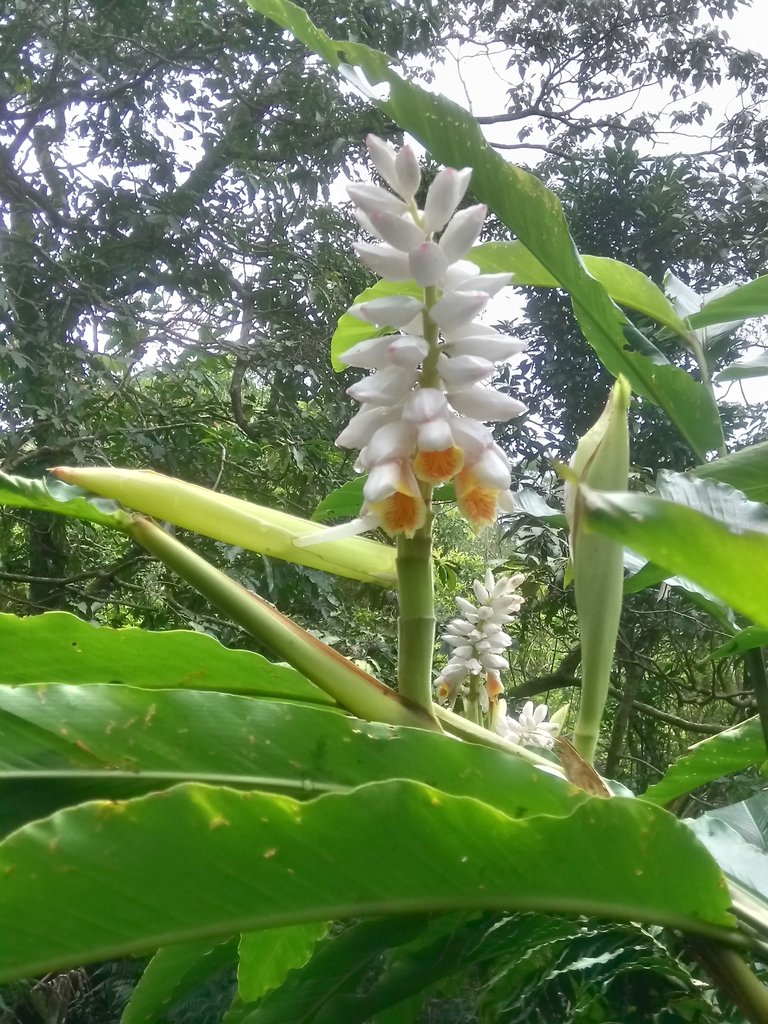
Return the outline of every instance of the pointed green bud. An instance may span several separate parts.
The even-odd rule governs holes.
[[[574,737],[574,746],[589,763],[593,762],[609,685],[623,599],[623,547],[611,539],[586,532],[583,526],[580,487],[611,491],[626,491],[628,486],[629,454],[628,409],[632,390],[624,377],[618,377],[601,417],[579,442],[568,471],[565,492],[566,513],[570,530],[570,549],[582,653],[582,690]]]
[[[558,735],[562,731],[570,709],[570,703],[567,703],[551,714],[549,719],[550,723],[558,726]]]

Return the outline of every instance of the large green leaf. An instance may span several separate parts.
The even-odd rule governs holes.
[[[733,362],[715,375],[716,382],[724,382],[762,377],[768,374],[768,354],[764,353],[756,356],[744,357]]]
[[[589,528],[612,537],[656,564],[667,574],[685,577],[728,603],[735,610],[749,617],[762,626],[768,626],[768,602],[765,595],[768,582],[768,533],[762,531],[768,523],[768,509],[761,505],[766,518],[764,523],[754,514],[753,525],[762,529],[732,529],[727,525],[690,508],[646,495],[600,492],[583,489],[585,521]]]
[[[0,659],[0,684],[55,683],[124,683],[143,688],[176,688],[225,691],[263,697],[303,701],[324,705],[333,704],[332,699],[288,665],[275,664],[255,652],[228,650],[212,637],[190,631],[151,632],[132,627],[118,628],[92,625],[66,612],[50,612],[41,615],[22,618],[9,614],[0,614],[0,647],[11,654]]]
[[[736,656],[755,648],[768,646],[768,629],[757,627],[747,627],[731,637],[712,652],[710,656],[711,660],[720,660],[724,658]]]
[[[706,784],[765,761],[766,757],[765,742],[758,718],[752,718],[717,735],[706,739],[692,746],[688,752],[674,763],[660,781],[654,784],[643,794],[642,799],[664,806]]]
[[[201,939],[162,948],[154,956],[131,993],[120,1020],[120,1024],[158,1024],[175,1004],[183,1000],[200,984],[237,962],[237,939]]]
[[[604,257],[582,255],[581,259],[589,273],[603,285],[609,295],[617,304],[635,310],[669,328],[677,334],[687,337],[690,331],[665,294],[642,272],[621,261]],[[487,273],[513,273],[513,284],[530,286],[557,287],[559,283],[520,242],[489,242],[476,247],[466,257]]]
[[[661,471],[657,477],[656,490],[657,497],[696,510],[725,524],[734,531],[753,528],[760,530],[768,529],[768,510],[764,504],[748,500],[743,492],[716,479],[703,477],[695,473],[683,474]],[[667,574],[663,568],[652,563],[646,565],[626,582],[625,591],[631,593],[637,592],[666,579]],[[722,609],[712,608],[712,596],[680,575],[666,581],[687,591],[697,600],[702,599],[709,612],[721,619]]]
[[[425,730],[397,728],[347,717],[329,709],[197,691],[141,690],[130,687],[53,685],[44,687],[0,688],[0,831],[6,832],[27,821],[83,799],[125,797],[189,780],[266,789],[304,798],[397,776],[428,783],[454,794],[486,799],[514,818],[541,813],[568,814],[586,796],[563,781],[507,754],[474,744],[463,744]]]
[[[708,303],[699,311],[689,318],[690,328],[697,329],[716,324],[768,314],[768,276],[764,276],[738,287],[723,296]]]
[[[711,858],[676,819],[648,803],[626,799],[587,799],[565,818],[543,814],[518,821],[475,799],[448,795],[418,783],[394,780],[301,803],[284,796],[190,784],[125,802],[98,802],[68,809],[16,831],[0,845],[0,920],[0,980],[32,976],[46,971],[151,950],[180,941],[298,923],[378,914],[476,909],[536,909],[650,922],[728,938],[734,927],[720,873]]]
[[[691,475],[701,478],[717,480],[741,491],[750,499],[754,501],[768,502],[768,442],[762,442],[704,464],[691,471]]]
[[[362,982],[369,978],[373,967],[389,950],[409,941],[430,927],[428,919],[421,915],[392,916],[355,924],[329,937],[318,946],[311,960],[304,969],[292,973],[279,989],[270,993],[257,1007],[242,1007],[236,1024],[318,1024],[323,1021],[351,1023],[358,1018],[351,1004]],[[445,915],[455,922],[458,915]]]
[[[662,471],[657,480],[657,496],[679,503],[720,519],[732,528],[748,527],[751,523],[761,519],[760,507],[744,501],[745,497],[751,501],[765,503],[768,499],[768,443],[761,443],[704,464],[685,474],[678,474]],[[635,593],[662,581],[686,591],[687,596],[706,610],[728,630],[733,628],[722,606],[715,602],[712,596],[680,576],[669,578],[664,570],[649,562],[637,570],[625,582],[625,593]],[[719,489],[709,484],[703,486],[697,483],[700,479],[728,485]]]
[[[327,924],[321,921],[251,932],[242,936],[239,947],[238,990],[239,998],[245,1003],[257,1001],[268,992],[280,986],[289,972],[303,966],[310,958],[317,943],[327,932]]]
[[[109,527],[124,530],[131,520],[115,501],[95,497],[79,487],[48,477],[42,479],[13,476],[0,472],[0,506],[20,507],[52,512]]]
[[[313,25],[304,10],[286,0],[249,0],[250,6],[292,32],[302,42],[336,68],[343,61],[361,68],[372,83],[389,85],[389,98],[378,102],[387,115],[426,146],[437,160],[454,167],[473,166],[472,193],[487,203],[552,277],[571,295],[581,328],[606,368],[615,375],[624,374],[635,390],[663,407],[700,457],[722,445],[722,432],[716,405],[706,388],[681,369],[674,366],[637,331],[633,329],[601,285],[585,268],[572,241],[559,200],[537,178],[506,162],[485,141],[478,123],[460,106],[402,79],[390,65],[390,57],[362,44],[333,40]]]
[[[706,812],[698,818],[685,822],[710,851],[722,868],[727,877],[768,904],[768,818],[768,793],[764,790],[745,801]]]
[[[761,502],[748,500],[743,491],[712,477],[707,478],[699,474],[682,474],[663,470],[657,475],[656,494],[661,499],[688,507],[727,524],[736,531],[753,529],[768,533],[768,507]]]

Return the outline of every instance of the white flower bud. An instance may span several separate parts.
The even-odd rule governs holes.
[[[412,386],[412,374],[406,370],[398,367],[389,367],[364,378],[351,386],[347,390],[347,394],[358,402],[379,405],[391,405],[403,399]]]
[[[403,281],[411,279],[411,272],[407,255],[391,246],[386,244],[356,243],[353,247],[357,255],[368,268],[381,277],[390,281]]]
[[[444,279],[443,286],[446,290],[472,290],[471,281],[480,275],[480,270],[477,265],[469,261],[463,259],[451,263]]]
[[[504,422],[522,415],[526,410],[526,405],[511,397],[478,384],[449,395],[448,399],[453,408],[463,415],[480,420]]]
[[[383,211],[376,211],[370,215],[370,221],[374,228],[376,235],[397,249],[407,253],[425,241],[424,231],[416,225],[413,220],[407,217],[400,217],[394,214]]]
[[[418,429],[417,447],[421,451],[441,452],[453,446],[454,442],[453,435],[449,423],[444,419],[438,418],[429,421],[421,425]]]
[[[408,262],[412,277],[423,287],[428,287],[436,285],[444,275],[449,265],[447,259],[437,243],[430,241],[425,241],[409,251]]]
[[[439,244],[448,259],[452,263],[462,258],[471,248],[479,236],[487,211],[487,207],[481,203],[461,211],[455,215],[440,238]]]
[[[458,326],[469,322],[484,308],[488,301],[488,296],[481,292],[448,292],[429,311],[430,318],[441,328]]]
[[[372,467],[364,486],[364,496],[367,502],[375,503],[384,500],[395,492],[401,490],[405,493],[418,493],[418,484],[415,479],[407,464],[399,460],[384,462]]]
[[[409,322],[423,310],[423,303],[416,299],[409,296],[394,295],[361,303],[350,308],[348,312],[359,319],[370,322],[378,326],[402,327]]]
[[[430,234],[442,230],[455,212],[468,187],[472,172],[471,168],[456,170],[452,168],[445,168],[436,176],[428,191],[424,208],[423,219],[425,231]]]
[[[395,161],[395,172],[397,176],[397,186],[395,190],[405,201],[411,201],[418,190],[421,178],[421,173],[418,161],[410,145],[405,145],[398,151]]]
[[[400,217],[408,211],[406,203],[379,186],[364,184],[346,186],[347,193],[356,205],[368,215],[374,212],[389,212]]]
[[[389,361],[392,365],[406,368],[413,372],[426,356],[429,350],[429,346],[425,339],[416,336],[406,335],[401,335],[396,337],[388,347],[387,354]]]
[[[388,334],[360,342],[344,351],[343,359],[346,364],[357,368],[370,369],[384,369],[388,364],[388,350],[395,339],[400,337],[399,335]]]
[[[494,446],[485,450],[477,461],[471,463],[471,470],[474,477],[481,485],[501,491],[507,490],[511,484],[511,474],[508,462],[505,456]]]
[[[403,410],[403,417],[416,423],[423,423],[438,416],[445,416],[448,411],[447,400],[441,391],[431,388],[419,388],[409,395]]]
[[[494,363],[504,362],[523,351],[527,344],[523,341],[498,335],[496,337],[469,335],[459,340],[446,342],[445,348],[452,356],[469,355],[478,355]]]
[[[438,371],[449,392],[459,390],[486,379],[493,375],[495,368],[494,364],[488,360],[475,355],[461,355],[450,358],[441,353],[438,359]]]
[[[410,454],[415,436],[415,432],[412,426],[401,421],[395,421],[382,427],[375,433],[365,451],[366,461],[370,466],[404,457]]]
[[[362,449],[368,444],[375,431],[399,414],[397,408],[378,406],[368,406],[364,405],[337,437],[335,445],[345,448]]]
[[[398,192],[398,177],[395,165],[395,161],[397,152],[391,144],[373,134],[369,134],[366,138],[366,144],[373,163],[380,175],[394,191]]]

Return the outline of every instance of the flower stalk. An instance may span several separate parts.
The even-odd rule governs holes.
[[[432,538],[432,502],[433,486],[429,481],[419,480],[419,490],[425,509],[424,523],[410,539],[403,533],[396,538],[397,550],[396,568],[399,607],[397,676],[398,692],[410,701],[434,714],[432,695],[432,675],[436,622],[434,606],[434,580]],[[429,387],[437,384],[438,330],[428,312],[437,300],[437,287],[429,286],[424,288],[423,337],[429,347],[423,363],[420,379],[421,386]]]
[[[432,716],[432,668],[436,622],[434,610],[434,590],[431,525],[432,513],[428,508],[426,523],[411,540],[401,535],[397,540],[397,556],[396,565],[398,580],[399,614],[398,623],[398,691],[406,699],[426,709]]]

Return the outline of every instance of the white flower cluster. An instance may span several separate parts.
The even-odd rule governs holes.
[[[503,629],[519,612],[525,599],[516,590],[525,577],[521,574],[495,580],[492,571],[487,569],[483,582],[475,580],[473,587],[478,606],[461,597],[455,599],[462,616],[451,621],[441,638],[452,648],[450,660],[436,680],[437,700],[454,702],[464,684],[472,677],[481,677],[484,681],[481,697],[482,711],[487,714],[491,702],[496,700],[503,691],[499,675],[500,671],[508,666],[504,653],[513,641]]]
[[[411,536],[425,522],[426,506],[419,481],[428,486],[454,479],[459,507],[476,529],[495,520],[498,505],[509,507],[511,478],[508,460],[483,421],[505,421],[526,411],[520,401],[484,386],[500,363],[520,352],[525,345],[475,321],[490,298],[511,281],[508,274],[481,274],[477,266],[463,259],[479,236],[487,209],[479,204],[455,213],[468,187],[472,169],[442,169],[429,188],[423,211],[414,203],[421,177],[418,162],[409,145],[398,150],[373,135],[366,140],[375,167],[394,192],[372,185],[349,186],[359,222],[379,242],[358,244],[355,248],[364,264],[390,282],[416,281],[423,291],[419,296],[397,294],[352,306],[350,313],[375,327],[401,330],[361,342],[343,353],[346,364],[373,371],[347,391],[362,406],[337,439],[338,446],[361,449],[357,468],[368,473],[361,516],[347,533],[382,527],[390,533]]]
[[[534,706],[533,701],[527,701],[518,719],[506,715],[506,701],[498,700],[498,713],[494,721],[495,731],[503,737],[521,746],[536,746],[548,749],[553,747],[555,738],[560,734],[563,716],[559,715],[547,722],[548,706],[544,704]]]

